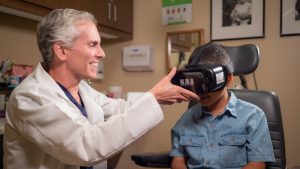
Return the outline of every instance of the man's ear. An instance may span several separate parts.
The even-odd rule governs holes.
[[[62,61],[66,60],[67,57],[65,51],[64,47],[60,44],[62,43],[55,42],[53,45],[52,50],[53,48],[53,53],[56,57],[57,56],[58,59]]]

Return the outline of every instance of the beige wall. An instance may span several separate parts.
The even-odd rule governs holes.
[[[162,26],[161,21],[161,0],[134,0],[134,40],[112,45],[102,45],[106,52],[104,81],[94,81],[92,85],[97,89],[105,92],[110,85],[122,85],[125,91],[147,91],[166,74],[166,49],[165,38],[166,32],[201,28],[205,28],[205,42],[209,41],[210,29],[210,0],[193,0],[193,14],[192,23],[179,25],[167,26]],[[284,124],[286,143],[287,162],[289,166],[300,165],[300,137],[298,133],[300,129],[300,125],[299,121],[300,117],[297,98],[300,94],[297,87],[300,86],[300,80],[299,75],[300,49],[299,44],[300,40],[300,36],[282,37],[279,36],[280,16],[280,0],[266,0],[265,9],[265,38],[257,39],[224,41],[219,42],[225,45],[237,45],[249,43],[255,43],[260,47],[261,53],[261,61],[256,73],[257,84],[259,89],[268,90],[273,90],[279,95]],[[35,64],[41,59],[35,42],[35,29],[36,23],[34,22],[6,15],[0,13],[0,60],[10,56],[15,63]],[[134,169],[142,168],[135,165],[130,159],[130,155],[134,153],[165,151],[169,150],[170,146],[170,129],[188,105],[183,103],[163,107],[165,114],[165,121],[130,146],[120,154],[116,168],[119,169]],[[122,68],[122,47],[132,45],[143,45],[141,44],[149,45],[153,48],[155,60],[155,71],[151,72],[125,72]],[[246,78],[253,84],[252,74]]]

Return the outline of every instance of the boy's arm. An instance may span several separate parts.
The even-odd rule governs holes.
[[[185,158],[183,157],[173,157],[171,164],[171,169],[187,169],[186,162]]]
[[[262,168],[266,167],[265,166],[265,162],[274,162],[275,160],[272,143],[269,131],[266,117],[263,111],[262,110],[258,110],[251,118],[249,118],[247,126],[247,152],[248,164],[255,165],[259,165],[257,166],[263,165]]]
[[[264,162],[249,162],[247,165],[242,168],[243,169],[254,169],[252,168],[259,169],[265,169],[266,165]]]

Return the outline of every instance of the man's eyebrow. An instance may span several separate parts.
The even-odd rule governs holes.
[[[91,44],[100,44],[100,41],[94,40],[92,40],[87,43]]]

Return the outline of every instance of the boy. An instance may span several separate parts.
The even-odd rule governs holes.
[[[209,65],[221,65],[227,68],[228,73],[226,86],[215,91],[197,93],[200,98],[199,103],[188,109],[172,129],[172,149],[169,155],[173,157],[171,165],[172,169],[219,168],[257,168],[255,169],[265,168],[265,162],[273,162],[275,161],[266,118],[264,113],[261,109],[254,105],[236,98],[233,92],[228,91],[227,88],[233,80],[232,68],[230,69],[231,62],[229,56],[221,45],[213,43],[209,43],[196,49],[193,53],[191,57],[198,58],[198,66],[202,64]]]

